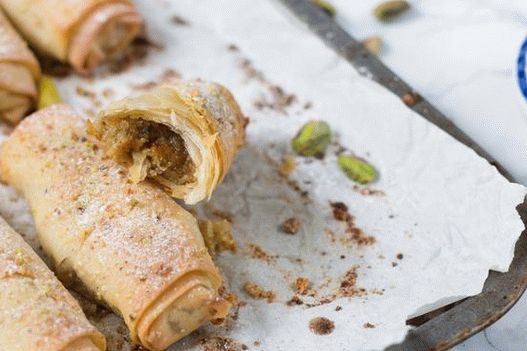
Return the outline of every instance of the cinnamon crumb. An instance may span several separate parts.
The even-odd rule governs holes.
[[[398,253],[396,256],[397,259],[402,260],[404,257],[405,256],[401,253]]]
[[[347,297],[360,297],[366,295],[366,289],[357,287],[357,280],[358,276],[357,271],[359,267],[357,266],[353,266],[346,272],[341,282],[339,291],[342,296]]]
[[[344,203],[340,202],[329,202],[333,210],[333,215],[336,220],[346,222],[346,227],[345,236],[341,238],[342,244],[355,244],[359,246],[366,246],[374,244],[377,240],[372,236],[366,235],[361,229],[356,226],[354,222],[354,218],[348,211],[348,207]]]
[[[234,44],[229,44],[227,47],[228,50],[232,52],[238,52],[239,50],[239,48]]]
[[[307,291],[309,287],[310,283],[309,279],[304,277],[298,277],[295,282],[295,286],[296,292],[302,295],[306,294]]]
[[[290,300],[286,302],[286,305],[291,306],[298,305],[302,305],[304,303],[302,299],[299,297],[300,296],[294,295]]]
[[[270,255],[265,252],[262,248],[254,244],[250,244],[249,247],[251,257],[257,259],[262,260],[268,263],[274,262],[277,257],[277,256]]]
[[[373,323],[367,322],[363,324],[363,328],[375,328],[375,325],[371,324]]]
[[[337,312],[342,310],[342,306],[338,305],[340,306],[336,306],[335,308],[335,312],[336,310]]]
[[[309,327],[312,332],[317,335],[327,335],[332,333],[335,327],[334,322],[324,317],[319,317],[312,319],[309,323]]]
[[[202,351],[237,351],[248,350],[247,346],[231,338],[224,337],[218,336],[208,336],[199,341]]]
[[[280,226],[281,231],[287,234],[291,234],[293,235],[297,233],[300,227],[300,222],[297,218],[293,217],[286,219]]]
[[[256,284],[250,282],[246,282],[243,287],[246,293],[250,296],[255,299],[267,299],[267,303],[272,303],[274,300],[276,296],[274,292],[272,291],[266,291]]]

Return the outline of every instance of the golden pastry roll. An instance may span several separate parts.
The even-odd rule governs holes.
[[[43,53],[64,62],[69,62],[77,71],[84,72],[91,70],[100,62],[127,47],[140,30],[143,22],[141,17],[131,1],[125,0],[0,0],[0,4],[13,23],[31,45]]]
[[[24,117],[27,112],[33,108],[37,98],[37,92],[36,81],[38,81],[40,74],[40,66],[36,59],[23,40],[18,34],[4,15],[0,11],[0,117],[4,120],[12,124],[16,124]]]
[[[125,170],[113,160],[104,156],[95,141],[85,135],[85,123],[71,108],[64,105],[53,105],[26,118],[4,142],[0,150],[0,177],[21,192],[28,201],[43,248],[54,263],[58,276],[68,286],[87,292],[122,316],[130,331],[133,340],[152,350],[162,350],[194,330],[205,321],[225,317],[231,305],[219,296],[218,289],[222,283],[222,278],[205,247],[196,219],[159,188],[146,182],[134,184],[129,181]]]
[[[130,177],[134,183],[149,178],[156,181],[173,197],[182,199],[189,204],[194,204],[210,196],[217,185],[222,181],[245,138],[245,126],[247,122],[234,98],[226,88],[218,84],[200,81],[177,81],[172,84],[159,86],[137,97],[132,97],[111,103],[98,117],[90,130],[102,143],[107,155],[128,168]]]
[[[97,331],[89,322],[77,302],[44,263],[19,234],[15,231],[0,217],[0,350],[13,351],[100,351],[105,350],[106,344],[104,336]]]

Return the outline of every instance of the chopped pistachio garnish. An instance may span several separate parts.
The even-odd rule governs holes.
[[[323,0],[311,0],[313,4],[317,5],[319,7],[330,16],[333,17],[336,15],[336,9],[329,1]]]
[[[374,55],[378,56],[380,53],[382,45],[382,41],[380,37],[376,36],[372,36],[367,38],[362,41],[362,45],[369,51]]]
[[[376,6],[373,12],[374,16],[379,20],[383,22],[388,22],[394,19],[404,12],[410,8],[410,4],[404,0],[392,0],[383,2]]]
[[[348,155],[339,155],[337,161],[340,167],[349,178],[356,182],[361,184],[365,184],[373,182],[377,177],[377,171],[372,165],[365,161],[356,157]]]
[[[292,149],[299,155],[309,157],[313,156],[321,159],[324,155],[327,147],[331,141],[331,131],[329,125],[323,121],[314,120],[307,123],[303,126],[292,141]]]
[[[43,75],[40,80],[39,87],[39,93],[37,107],[39,110],[54,104],[60,103],[61,100],[56,87],[53,81],[50,77]]]

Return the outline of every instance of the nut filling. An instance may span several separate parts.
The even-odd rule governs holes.
[[[110,122],[105,120],[102,132],[102,139],[116,141],[108,151],[108,155],[123,164],[129,166],[130,178],[135,183],[142,181],[147,177],[155,178],[160,177],[173,181],[179,185],[183,185],[195,182],[195,172],[196,168],[188,153],[183,140],[180,136],[168,127],[162,124],[150,122],[139,118],[128,118]]]

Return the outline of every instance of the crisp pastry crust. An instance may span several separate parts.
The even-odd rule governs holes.
[[[113,103],[99,115],[91,129],[101,142],[107,154],[129,169],[130,180],[137,182],[149,178],[155,180],[173,197],[182,199],[190,205],[210,197],[214,189],[223,179],[245,139],[245,128],[247,121],[230,92],[219,84],[200,81],[178,81],[171,84],[157,87],[138,97],[127,98]]]
[[[138,33],[142,26],[142,19],[131,1],[126,0],[0,0],[0,4],[13,23],[31,45],[46,54],[64,62],[69,62],[77,71],[84,72],[92,70],[98,63],[126,47]]]
[[[0,343],[2,350],[21,351],[65,351],[74,350],[97,351],[105,350],[105,338],[87,320],[77,302],[63,286],[45,264],[21,237],[0,217]]]
[[[125,170],[113,160],[106,157],[98,145],[85,134],[85,122],[70,108],[63,105],[56,105],[33,114],[23,121],[2,145],[0,152],[0,177],[21,192],[27,200],[33,213],[40,240],[45,251],[53,260],[60,279],[68,286],[86,291],[121,315],[129,328],[133,342],[139,342],[153,350],[161,350],[191,332],[206,320],[225,317],[230,305],[219,296],[218,291],[222,278],[207,252],[195,218],[181,207],[159,188],[146,182],[134,184],[129,181]]]
[[[40,78],[40,67],[37,61],[25,43],[11,25],[5,16],[0,11],[0,118],[15,125],[34,105],[37,97],[36,81]]]

